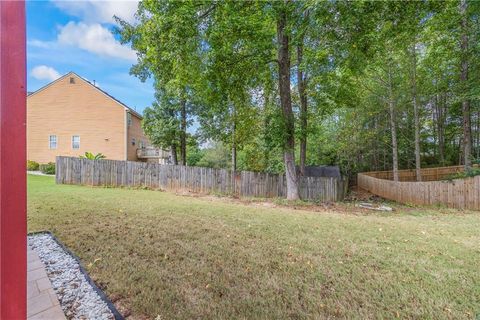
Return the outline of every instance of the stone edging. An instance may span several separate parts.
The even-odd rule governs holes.
[[[107,306],[113,315],[115,320],[125,320],[124,318],[118,311],[112,302],[108,298],[105,294],[94,282],[90,277],[84,268],[79,258],[62,243],[56,238],[54,234],[49,231],[41,231],[37,232],[32,232],[26,235],[31,236],[45,234],[49,235],[67,254],[77,262],[81,273],[82,273],[89,285],[90,285],[100,298]]]

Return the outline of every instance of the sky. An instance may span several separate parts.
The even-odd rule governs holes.
[[[27,75],[28,91],[34,91],[63,75],[72,71],[92,82],[108,93],[140,113],[154,101],[154,94],[152,81],[148,80],[144,83],[135,77],[129,74],[130,67],[136,62],[136,53],[127,45],[121,45],[111,31],[114,26],[113,16],[116,15],[129,22],[134,22],[134,15],[138,2],[133,0],[127,1],[118,0],[114,1],[88,0],[81,1],[57,0],[48,1],[27,1]]]

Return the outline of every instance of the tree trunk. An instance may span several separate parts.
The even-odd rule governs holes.
[[[479,158],[480,156],[480,112],[477,112],[476,117],[476,153],[475,153],[477,158]]]
[[[397,141],[396,122],[395,105],[393,93],[393,85],[391,65],[389,63],[388,76],[388,86],[389,96],[388,101],[390,117],[391,134],[392,144],[392,154],[393,176],[393,181],[399,181],[398,170],[398,145]]]
[[[379,163],[378,154],[379,156],[378,147],[378,138],[376,137],[375,138],[373,141],[373,152],[372,157],[373,155],[373,161],[374,169],[375,171],[379,170]],[[375,136],[377,136],[378,128],[378,119],[379,118],[375,117],[373,119],[373,124],[375,135]]]
[[[177,150],[177,146],[174,144],[172,144],[171,147],[171,156],[172,164],[177,165],[178,165]]]
[[[182,97],[180,101],[181,107],[181,127],[180,140],[181,164],[185,166],[186,164],[186,131],[187,127],[186,114],[186,102],[185,98]]]
[[[235,132],[236,134],[236,124],[234,119],[233,123],[232,134],[232,155],[231,153],[232,159],[232,171],[235,172],[236,172],[237,168],[237,150]]]
[[[279,14],[277,20],[278,61],[279,67],[278,71],[279,79],[279,90],[280,100],[285,128],[284,143],[284,161],[286,174],[287,196],[287,200],[296,200],[300,198],[299,195],[298,183],[295,165],[295,138],[294,134],[295,130],[294,125],[294,117],[292,109],[290,82],[290,67],[289,44],[289,39],[286,28],[287,20],[287,14],[284,8]]]
[[[262,136],[264,148],[263,147],[264,164],[263,162],[264,168],[264,170],[268,169],[270,164],[270,150],[268,147],[270,144],[270,139],[266,137],[268,137],[268,132],[270,127],[271,119],[270,121],[270,116],[268,115],[268,111],[270,100],[270,93],[268,89],[265,90],[266,93],[263,108],[263,125]]]
[[[465,170],[470,170],[472,165],[471,160],[471,130],[470,107],[470,100],[465,96],[468,92],[468,71],[469,67],[468,56],[469,58],[468,49],[468,41],[467,4],[467,0],[461,0],[460,3],[461,27],[462,31],[461,38],[461,73],[460,78],[462,86],[463,99],[462,103],[463,123],[463,155]]]
[[[422,180],[421,175],[420,138],[420,126],[418,105],[417,98],[416,70],[417,66],[416,53],[415,42],[412,48],[412,58],[413,62],[412,69],[412,95],[414,114],[414,120],[415,142],[415,158],[416,178],[417,182]]]
[[[440,151],[441,153],[440,158],[442,162],[442,165],[446,163],[445,152],[445,128],[446,124],[445,124],[448,111],[447,102],[447,95],[445,92],[443,95],[442,105],[441,103],[440,108],[441,106],[440,111],[441,112],[440,117],[441,115],[439,138]]]
[[[301,68],[301,64],[303,59],[303,37],[300,43],[297,47],[297,78],[299,95],[300,103],[300,164],[300,175],[305,176],[306,153],[307,149],[307,119],[308,121],[307,113],[308,107],[307,103],[306,84],[306,78]]]
[[[445,163],[445,138],[444,134],[445,122],[445,118],[444,114],[446,113],[446,98],[444,99],[445,94],[438,93],[438,88],[436,89],[437,93],[435,99],[435,118],[433,119],[436,124],[436,128],[438,144],[438,149],[440,162],[443,166]]]

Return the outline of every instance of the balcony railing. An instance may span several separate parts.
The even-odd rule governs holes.
[[[167,158],[169,157],[169,153],[161,149],[150,147],[146,147],[148,148],[141,148],[137,149],[137,157],[140,158]]]

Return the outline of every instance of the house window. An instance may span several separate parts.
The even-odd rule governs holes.
[[[49,148],[52,149],[57,149],[57,136],[55,135],[50,135],[49,138]]]
[[[130,113],[127,113],[127,120],[128,126],[131,126],[132,124],[132,117]]]
[[[135,147],[136,142],[136,139],[134,138],[133,137],[131,142],[133,147],[134,145]]]
[[[75,135],[73,136],[72,137],[72,149],[79,149],[80,147],[80,136],[76,135]]]
[[[139,148],[142,149],[144,148],[144,142],[141,140],[139,140]]]
[[[74,77],[70,77],[70,84],[75,84],[75,78]]]

